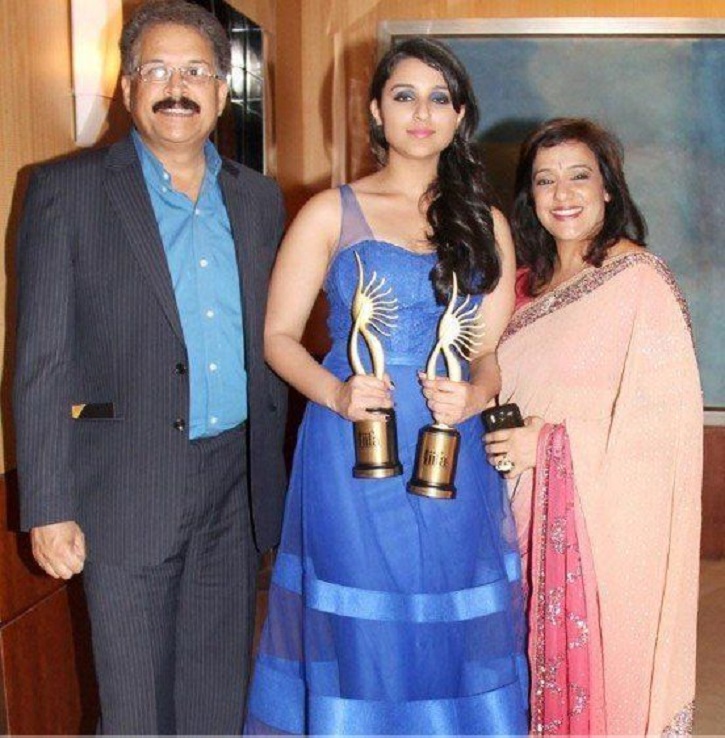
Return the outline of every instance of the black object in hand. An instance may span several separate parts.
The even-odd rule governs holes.
[[[518,405],[514,403],[509,403],[502,405],[497,405],[486,410],[482,414],[482,419],[486,432],[490,433],[497,430],[519,427],[523,426],[524,424]]]

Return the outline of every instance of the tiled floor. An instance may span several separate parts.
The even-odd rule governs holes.
[[[701,566],[700,605],[698,627],[698,655],[695,730],[697,735],[725,735],[725,560],[719,561],[703,561]]]
[[[703,561],[701,569],[700,598],[700,606],[698,632],[698,661],[695,733],[701,736],[725,736],[725,560],[720,561]],[[257,601],[257,637],[261,628],[261,623],[266,613],[267,601],[267,590],[260,588]],[[268,582],[269,568],[260,575],[262,587]]]

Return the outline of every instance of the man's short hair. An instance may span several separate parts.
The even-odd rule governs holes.
[[[231,72],[231,50],[228,37],[224,29],[215,16],[200,6],[184,0],[148,0],[138,9],[124,26],[120,42],[122,72],[125,76],[132,74],[138,65],[139,44],[144,31],[153,26],[163,24],[173,24],[192,28],[209,40],[213,47],[217,74],[225,76]]]

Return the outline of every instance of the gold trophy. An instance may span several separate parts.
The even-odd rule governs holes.
[[[379,379],[383,379],[385,366],[383,348],[379,339],[370,331],[371,327],[383,335],[389,335],[388,329],[393,328],[397,319],[397,299],[388,299],[393,291],[391,287],[385,288],[385,278],[378,279],[375,271],[369,282],[365,284],[363,265],[359,256],[355,251],[359,278],[352,305],[352,316],[353,324],[348,343],[350,362],[355,375],[366,375],[359,353],[358,337],[362,336],[370,355],[374,375]],[[370,408],[379,415],[376,419],[357,421],[353,424],[356,463],[353,468],[353,476],[357,478],[376,479],[402,475],[402,468],[398,456],[396,419],[394,410],[386,408]]]
[[[435,423],[420,429],[414,473],[407,486],[409,492],[430,498],[451,499],[455,497],[456,491],[454,483],[459,449],[460,433],[456,428],[442,423]],[[457,276],[453,272],[451,297],[438,325],[438,339],[430,355],[426,369],[428,379],[433,380],[436,375],[436,365],[440,354],[444,356],[449,379],[460,382],[462,377],[461,367],[453,349],[464,359],[468,361],[480,342],[482,329],[477,317],[477,307],[470,304],[470,295],[457,307],[458,293]]]

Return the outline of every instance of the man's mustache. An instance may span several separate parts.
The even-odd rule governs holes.
[[[196,113],[200,113],[200,108],[199,104],[187,97],[183,96],[179,98],[168,97],[155,103],[152,107],[152,111],[155,113],[162,110],[181,109],[191,110]]]

